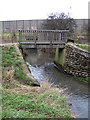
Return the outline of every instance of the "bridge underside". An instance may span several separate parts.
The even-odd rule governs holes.
[[[51,42],[35,42],[37,43],[33,42],[20,42],[20,43],[23,49],[24,48],[64,48],[65,44],[65,42],[52,42],[52,44],[49,43]]]

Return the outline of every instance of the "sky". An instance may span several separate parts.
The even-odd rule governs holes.
[[[13,20],[23,20],[40,19],[46,19],[50,13],[54,13],[58,12],[59,13],[63,12],[67,14],[68,14],[69,11],[71,17],[75,19],[88,19],[88,3],[90,0],[0,0],[0,21]]]

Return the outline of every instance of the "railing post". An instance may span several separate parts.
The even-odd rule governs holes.
[[[64,33],[62,31],[62,42],[64,39]]]
[[[48,40],[48,31],[47,33],[47,42]]]
[[[65,34],[65,42],[67,42],[67,31]]]
[[[61,33],[61,41],[62,39],[62,31]]]
[[[52,40],[50,35],[50,48],[52,48]],[[51,32],[52,33],[52,32]],[[51,34],[52,35],[52,34]]]
[[[35,49],[36,47],[36,31],[34,31],[34,35],[35,43]]]
[[[58,34],[60,34],[59,37],[60,42],[61,40],[61,32]]]

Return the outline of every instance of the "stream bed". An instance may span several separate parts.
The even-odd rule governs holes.
[[[32,75],[41,83],[42,82],[48,78],[50,82],[51,82],[58,86],[58,88],[63,88],[61,89],[67,88],[67,89],[64,94],[68,94],[69,96],[67,103],[70,104],[70,108],[72,111],[77,117],[78,118],[88,118],[88,85],[85,84],[81,82],[74,79],[73,76],[71,76],[60,71],[56,68],[54,62],[53,64],[54,59],[54,55],[53,58],[51,55],[36,49],[29,49],[27,50],[28,52],[28,56],[25,57],[26,61],[28,65]]]

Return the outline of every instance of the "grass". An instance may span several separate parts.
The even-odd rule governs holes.
[[[2,118],[72,118],[71,112],[66,102],[66,97],[60,97],[62,91],[54,88],[52,88],[52,84],[48,83],[48,80],[47,80],[43,83],[42,83],[41,87],[32,87],[29,82],[30,82],[30,79],[25,76],[22,69],[22,64],[18,57],[16,52],[14,46],[9,46],[11,47],[2,47],[2,66],[3,70],[2,83],[3,90],[2,91]],[[21,82],[22,81],[24,82]]]
[[[2,47],[2,68],[3,78],[3,82],[5,82],[6,83],[7,81],[7,84],[2,84],[7,86],[4,87],[8,86],[7,87],[9,86],[10,88],[11,86],[14,87],[10,84],[11,82],[12,84],[12,80],[17,79],[20,83],[20,81],[24,84],[31,84],[30,78],[28,78],[28,77],[24,75],[21,62],[19,59],[19,57],[18,57],[16,52],[14,46],[9,46],[11,47]],[[9,84],[8,81],[10,82]]]
[[[48,92],[42,94],[37,97],[37,94],[32,92],[29,92],[25,94],[22,94],[14,92],[10,92],[10,90],[6,91],[3,91],[3,110],[2,114],[3,118],[13,118],[11,117],[16,118],[55,118],[53,117],[58,118],[56,117],[61,118],[69,118],[72,116],[69,113],[68,107],[66,103],[66,99],[64,97],[60,98],[59,97],[58,92],[54,90],[52,90]]]
[[[90,77],[87,77],[83,78],[85,77],[74,76],[75,79],[80,81],[84,81],[83,82],[88,84],[89,82],[90,84]]]
[[[80,44],[76,44],[76,46],[89,51],[90,53],[90,46],[85,46]]]

